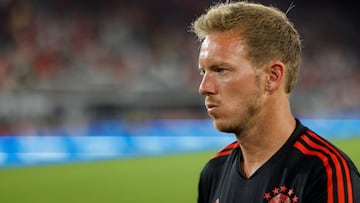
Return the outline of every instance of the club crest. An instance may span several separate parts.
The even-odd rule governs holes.
[[[283,186],[279,187],[275,187],[271,192],[268,192],[264,194],[264,199],[267,200],[268,203],[297,203],[299,199],[297,195],[296,197],[295,191],[292,189],[287,188],[284,184]]]

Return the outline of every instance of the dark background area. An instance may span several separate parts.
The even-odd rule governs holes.
[[[171,119],[207,118],[202,99],[197,92],[200,77],[197,68],[198,48],[199,44],[193,34],[188,31],[192,21],[214,2],[202,0],[193,1],[163,0],[150,1],[110,0],[0,0],[0,134],[5,135],[15,132],[30,132],[34,129],[73,125],[88,125],[94,122],[105,120],[114,120],[137,121],[162,118]],[[349,1],[302,0],[295,1],[258,1],[287,11],[291,5],[296,5],[288,13],[288,17],[293,21],[302,38],[303,46],[303,62],[299,82],[291,97],[291,104],[295,115],[302,118],[360,118],[360,55],[359,8],[355,2]]]

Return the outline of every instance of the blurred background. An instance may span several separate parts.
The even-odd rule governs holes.
[[[196,92],[200,79],[197,68],[198,44],[194,35],[188,31],[190,23],[214,2],[206,0],[189,1],[167,0],[148,1],[108,0],[0,0],[0,135],[28,134],[41,129],[56,128],[75,125],[89,128],[93,122],[108,120],[139,120],[159,118],[208,118],[204,110],[202,99]],[[286,12],[292,2],[296,6],[287,13],[302,36],[304,55],[299,84],[292,96],[291,101],[295,115],[304,118],[358,118],[360,114],[360,38],[359,13],[353,4],[342,1],[259,1],[266,4],[275,6]]]
[[[190,23],[215,1],[203,0],[190,1],[172,0],[24,0],[0,0],[0,167],[85,160],[129,158],[166,155],[170,153],[199,152],[218,149],[234,139],[231,135],[222,135],[213,128],[203,104],[203,99],[197,92],[200,78],[197,66],[199,42],[189,30]],[[294,114],[306,124],[322,135],[333,140],[350,141],[342,145],[349,150],[356,150],[360,134],[360,29],[358,4],[351,1],[299,0],[256,1],[275,6],[284,11],[295,5],[287,14],[301,35],[303,44],[303,63],[298,84],[291,97],[291,104]],[[212,153],[199,157],[176,158],[179,162],[174,163],[168,160],[145,162],[135,166],[129,162],[95,168],[91,172],[90,167],[55,171],[38,171],[31,175],[24,171],[2,170],[0,188],[6,196],[2,195],[2,202],[58,202],[104,202],[103,196],[109,197],[105,202],[147,202],[117,193],[129,190],[138,191],[143,182],[156,175],[137,171],[140,169],[159,166],[151,170],[161,172],[163,178],[167,171],[175,171],[179,179],[178,192],[169,192],[172,198],[177,193],[179,202],[195,202],[197,176],[203,164]],[[96,192],[83,185],[76,186],[80,194],[70,195],[68,185],[87,181],[89,177],[97,177],[94,183],[105,186],[106,190],[89,183]],[[160,196],[153,192],[144,196],[148,200]],[[54,188],[45,199],[42,191]],[[13,191],[24,194],[15,196],[26,200],[14,199]],[[189,190],[189,195],[182,195],[181,190]],[[352,156],[359,155],[359,151],[352,151]],[[173,180],[173,174],[168,174],[168,180]],[[69,199],[57,198],[57,193]],[[169,202],[161,199],[149,202]],[[360,164],[360,156],[354,162]],[[18,187],[27,181],[27,186]],[[44,197],[44,201],[39,201],[39,196]],[[132,170],[137,175],[129,175]],[[153,191],[143,187],[146,192]],[[104,174],[113,174],[111,178]]]
[[[204,135],[215,134],[205,110],[202,97],[198,95],[197,90],[200,80],[197,65],[199,43],[193,34],[189,31],[191,22],[215,1],[206,0],[190,1],[166,0],[149,1],[111,0],[0,0],[0,136],[77,136],[90,135],[95,136],[168,135]],[[276,6],[287,13],[302,37],[303,47],[303,62],[299,83],[291,97],[291,104],[295,115],[301,119],[357,119],[360,115],[360,40],[359,14],[356,7],[349,2],[339,1],[280,1],[259,1],[265,4]],[[338,124],[331,126],[338,129]]]

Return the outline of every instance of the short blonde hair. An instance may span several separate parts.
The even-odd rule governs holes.
[[[285,91],[290,94],[297,80],[301,62],[301,44],[300,37],[293,24],[288,19],[285,13],[274,7],[266,6],[260,4],[247,2],[230,2],[228,3],[220,3],[213,6],[192,23],[192,30],[201,41],[208,35],[214,32],[222,32],[232,30],[242,38],[246,45],[246,53],[250,60],[255,66],[260,67],[273,60],[280,60],[286,65],[286,84]]]

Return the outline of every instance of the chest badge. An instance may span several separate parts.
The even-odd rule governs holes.
[[[284,185],[280,187],[276,187],[270,192],[268,192],[264,194],[264,199],[267,200],[268,203],[297,203],[299,199],[296,195],[294,190],[288,188]]]

